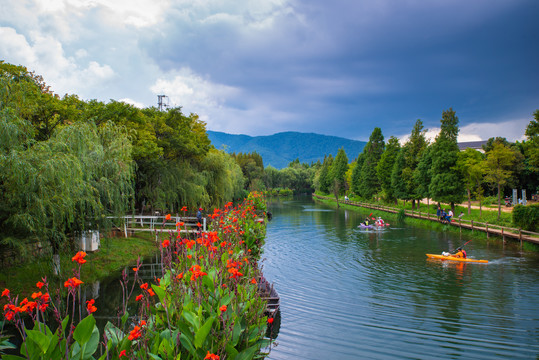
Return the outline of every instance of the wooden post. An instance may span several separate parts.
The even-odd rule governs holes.
[[[462,233],[461,218],[459,218],[459,233],[461,234]]]
[[[519,228],[519,233],[520,247],[522,250],[522,230],[523,229]]]
[[[505,239],[506,241],[505,237],[504,232],[504,227],[501,227],[501,231],[502,239],[505,245]]]
[[[127,235],[127,223],[128,219],[127,218],[123,219],[125,220],[124,223],[124,234],[125,238],[129,237]]]
[[[486,222],[486,226],[487,240],[489,237],[488,222],[487,224]]]
[[[473,220],[471,220],[471,228],[473,234]]]

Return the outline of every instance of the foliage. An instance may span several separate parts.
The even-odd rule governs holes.
[[[393,189],[391,185],[391,175],[393,167],[400,149],[400,145],[398,140],[395,136],[391,136],[386,145],[385,151],[382,154],[379,162],[376,167],[376,172],[381,189],[386,200],[390,201],[395,199],[395,195]]]
[[[531,205],[517,205],[513,208],[512,213],[512,220],[515,225],[525,230],[532,231],[537,231],[539,228],[539,204],[533,204]]]
[[[330,175],[333,179],[333,183],[335,187],[337,195],[340,195],[348,189],[348,184],[346,181],[346,173],[348,169],[348,159],[344,150],[344,148],[340,148],[332,164],[330,171]]]
[[[380,189],[380,184],[376,172],[376,168],[384,150],[385,145],[383,136],[380,128],[376,127],[371,134],[368,142],[364,149],[365,158],[361,168],[361,170],[357,187],[360,196],[366,199],[372,198]]]
[[[252,194],[244,203],[234,208],[228,203],[223,210],[216,209],[212,216],[212,232],[202,233],[198,239],[182,238],[180,231],[183,224],[178,224],[178,237],[171,234],[161,242],[160,247],[163,269],[162,276],[156,284],[143,283],[138,276],[139,263],[132,271],[133,280],[131,284],[126,272],[121,284],[127,302],[136,284],[142,292],[135,299],[139,305],[134,324],[127,321],[130,315],[127,311],[126,303],[122,304],[121,319],[116,325],[110,322],[104,327],[103,342],[107,347],[100,359],[116,358],[163,359],[192,359],[213,358],[244,359],[263,358],[266,354],[259,352],[272,341],[264,338],[267,326],[271,326],[273,319],[264,315],[265,303],[260,297],[256,280],[260,275],[257,263],[266,228],[258,219],[256,204],[265,206],[264,199],[257,194]],[[7,289],[1,294],[9,300],[4,312],[6,320],[14,323],[24,339],[20,350],[23,357],[4,355],[5,359],[39,358],[48,359],[93,359],[97,351],[100,337],[93,314],[96,310],[92,300],[87,302],[87,316],[75,313],[75,299],[80,292],[82,265],[87,262],[85,253],[80,252],[72,259],[79,264],[74,276],[63,284],[69,291],[65,307],[51,301],[48,280],[44,279],[36,284],[43,292],[35,293],[32,297],[35,301],[24,300],[21,304]],[[47,321],[58,321],[60,326],[54,332],[46,325]],[[23,318],[26,314],[30,318],[26,321],[34,324],[31,328],[24,326]]]
[[[319,174],[319,190],[324,193],[329,193],[331,187],[333,183],[333,178],[330,170],[333,162],[333,158],[331,154],[325,157],[321,168]]]
[[[535,171],[539,171],[539,110],[534,111],[534,120],[531,120],[526,129],[525,134],[528,140],[527,143],[528,143],[525,152],[529,160],[530,165],[534,167]]]
[[[441,130],[433,145],[432,151],[431,182],[429,188],[429,192],[435,201],[451,203],[453,209],[455,203],[459,203],[463,198],[463,191],[462,180],[456,168],[456,164],[458,159],[459,149],[457,143],[457,136],[459,131],[458,124],[458,118],[455,113],[451,108],[443,112],[441,122]]]
[[[485,167],[486,171],[485,180],[490,183],[496,185],[498,197],[498,216],[500,216],[501,210],[501,203],[502,187],[511,177],[512,173],[511,168],[514,162],[515,156],[515,152],[500,142],[494,143],[492,148],[486,155]]]
[[[478,151],[469,148],[464,151],[460,152],[456,167],[462,175],[464,185],[467,191],[468,203],[468,214],[471,214],[471,201],[472,195],[475,195],[477,199],[481,200],[483,191],[481,184],[482,183],[485,170],[484,156]]]

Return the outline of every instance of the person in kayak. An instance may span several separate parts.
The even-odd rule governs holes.
[[[457,247],[457,252],[453,255],[452,255],[453,257],[462,258],[466,258],[467,256],[465,250],[459,247],[458,249]]]
[[[367,217],[364,222],[363,224],[366,226],[370,225],[369,224],[369,218]]]

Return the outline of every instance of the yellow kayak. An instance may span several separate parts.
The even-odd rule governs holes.
[[[473,262],[484,263],[488,263],[488,260],[481,260],[469,258],[463,258],[450,256],[446,256],[437,254],[426,254],[427,257],[430,258],[442,260],[447,260],[465,262]]]

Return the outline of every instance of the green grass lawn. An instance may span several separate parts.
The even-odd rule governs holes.
[[[82,267],[81,280],[86,283],[92,283],[127,266],[135,264],[138,257],[142,258],[156,253],[158,249],[154,235],[149,233],[138,233],[132,237],[120,237],[102,238],[100,247],[98,251],[86,255],[87,262]],[[12,294],[20,294],[20,299],[27,297],[37,291],[36,283],[46,276],[52,288],[63,288],[64,281],[73,276],[73,269],[78,265],[70,260],[76,253],[63,253],[61,257],[61,275],[56,277],[52,274],[51,257],[47,256],[20,265],[2,269],[0,276],[0,289],[8,288]]]

